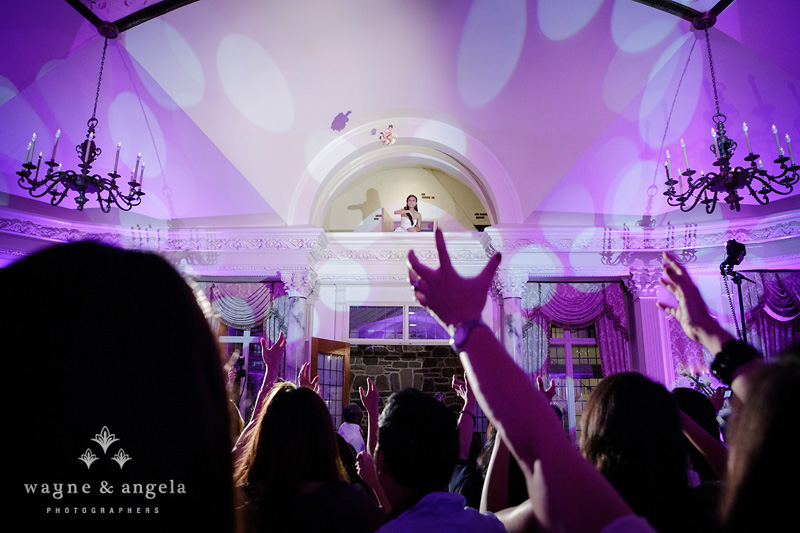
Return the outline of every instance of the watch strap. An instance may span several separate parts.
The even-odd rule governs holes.
[[[486,325],[482,319],[474,319],[461,322],[456,326],[453,338],[453,343],[455,346],[457,352],[461,351],[463,346],[467,341],[471,332],[477,327],[484,325]]]

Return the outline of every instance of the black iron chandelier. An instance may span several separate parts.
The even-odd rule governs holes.
[[[729,204],[731,210],[740,211],[740,203],[744,198],[738,194],[744,188],[763,206],[769,202],[768,194],[789,195],[800,178],[798,174],[800,167],[794,162],[789,134],[785,134],[788,156],[781,146],[777,128],[773,125],[772,129],[775,139],[778,157],[773,161],[778,167],[776,175],[769,174],[763,167],[760,155],[753,153],[750,143],[747,124],[743,122],[743,130],[749,154],[743,159],[750,165],[733,167],[731,162],[737,143],[726,135],[725,125],[726,117],[720,110],[708,30],[715,22],[715,16],[705,13],[693,21],[695,29],[704,29],[716,109],[716,114],[712,117],[715,127],[711,130],[713,142],[709,148],[716,158],[714,164],[715,170],[695,179],[696,170],[690,168],[683,138],[681,142],[686,170],[673,175],[669,151],[666,152],[665,170],[667,175],[665,196],[669,205],[680,208],[684,212],[690,211],[699,203],[703,204],[708,214],[714,212],[720,194],[724,194],[724,201]],[[685,190],[682,177],[686,178]]]
[[[113,205],[124,211],[128,211],[141,203],[141,197],[145,195],[141,188],[145,165],[140,163],[141,153],[137,157],[136,165],[131,174],[127,194],[119,187],[116,180],[122,176],[117,173],[121,146],[121,142],[117,144],[116,156],[113,171],[107,174],[108,178],[92,173],[92,164],[103,151],[96,145],[94,140],[97,123],[96,114],[107,47],[109,38],[114,39],[119,35],[119,31],[113,24],[105,23],[99,27],[99,32],[105,39],[99,73],[93,112],[87,123],[88,129],[85,141],[75,147],[80,160],[79,171],[67,170],[61,171],[61,165],[55,160],[61,130],[57,131],[51,158],[43,163],[48,167],[43,177],[39,179],[43,153],[38,153],[38,160],[34,163],[36,136],[35,132],[27,148],[26,157],[21,170],[16,173],[20,176],[18,182],[19,186],[29,191],[30,196],[38,198],[49,194],[51,205],[59,205],[71,189],[76,192],[77,209],[82,211],[84,206],[89,200],[86,195],[95,195],[103,212],[108,213]]]

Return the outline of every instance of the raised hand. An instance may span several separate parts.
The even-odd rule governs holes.
[[[537,378],[537,386],[538,390],[543,392],[547,398],[548,402],[551,402],[556,393],[556,387],[555,380],[551,379],[549,387],[546,389],[544,389],[543,379],[540,375]]]
[[[726,387],[718,387],[712,394],[709,398],[717,413],[721,410],[724,404],[725,400]]]
[[[464,321],[480,319],[486,300],[491,282],[501,260],[501,256],[498,252],[492,257],[479,275],[473,278],[462,278],[454,269],[447,251],[442,231],[437,228],[435,236],[440,265],[437,270],[421,264],[413,250],[409,252],[408,260],[410,265],[409,276],[416,297],[420,304],[431,310],[445,326],[454,326]]]
[[[310,388],[318,394],[320,393],[320,385],[318,384],[318,380],[319,376],[314,376],[312,380],[311,375],[311,367],[309,362],[307,362],[302,365],[300,370],[298,374],[298,386]]]
[[[285,353],[286,341],[283,332],[281,332],[277,341],[270,347],[268,347],[268,339],[263,337],[259,340],[262,348],[262,358],[266,367],[265,371],[265,375],[270,377],[271,381],[275,381]]]
[[[462,381],[455,373],[452,377],[451,385],[453,389],[457,394],[461,398],[466,402],[468,393],[468,387],[466,382],[466,378]]]
[[[721,348],[721,343],[733,337],[728,333],[711,317],[699,291],[686,270],[673,255],[664,251],[662,268],[664,275],[660,280],[661,284],[677,299],[677,306],[672,306],[659,302],[658,307],[677,319],[686,335],[691,339],[700,342],[714,354],[719,352]]]
[[[379,394],[376,389],[375,385],[370,378],[367,378],[367,390],[365,391],[363,387],[359,387],[359,392],[360,398],[369,416],[373,415],[377,416],[379,407]]]

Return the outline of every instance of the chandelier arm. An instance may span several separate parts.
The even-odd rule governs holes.
[[[692,196],[691,193],[687,199],[688,201],[690,198],[694,198],[694,202],[692,203],[690,207],[686,208],[685,203],[681,203],[680,207],[682,212],[688,212],[692,210],[696,206],[700,199],[699,195],[695,196]]]
[[[109,197],[103,200],[98,191],[98,200],[105,213],[109,212],[112,201],[121,211],[130,211],[134,206],[139,205],[140,202],[131,201],[139,198],[134,195],[125,195],[121,193],[115,181],[104,178],[100,178],[105,186],[104,189]],[[103,208],[103,203],[105,203],[107,207]]]
[[[758,196],[758,192],[754,190],[750,184],[746,185],[746,186],[752,197],[755,198],[758,203],[762,205],[766,205],[769,203],[769,199],[767,195],[763,193],[763,200]]]
[[[758,180],[762,184],[763,188],[768,190],[770,192],[781,195],[790,195],[793,191],[793,185],[797,183],[797,179],[786,183],[777,182],[777,178],[773,178],[767,175],[767,180],[757,174],[752,177]],[[785,191],[774,188],[776,184],[785,188]]]
[[[715,190],[712,200],[704,202],[707,214],[712,214],[714,211],[716,207],[718,200],[718,192],[716,191]]]
[[[24,178],[28,183],[22,183],[22,176],[20,179],[19,185],[23,188],[29,191],[30,195],[35,198],[39,198],[49,193],[60,184],[62,180],[62,176],[58,176],[56,172],[56,178],[48,185],[46,189],[41,192],[36,191],[44,185],[47,185],[49,180],[31,180],[28,178]]]

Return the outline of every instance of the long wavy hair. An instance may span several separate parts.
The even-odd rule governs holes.
[[[297,387],[289,382],[279,382],[270,390],[266,403],[259,416],[254,434],[235,467],[234,480],[237,485],[251,484],[259,487],[261,505],[258,513],[267,519],[271,529],[278,531],[290,527],[298,494],[303,483],[349,481],[341,461],[335,432],[328,408],[318,394],[309,388]]]
[[[405,209],[411,209],[408,205],[408,200],[412,197],[414,197],[417,202],[414,207],[413,209],[418,212],[418,201],[417,197],[413,194],[412,194],[407,197],[406,202]],[[412,215],[407,213],[406,215],[409,219],[413,226],[414,220],[412,216]]]

